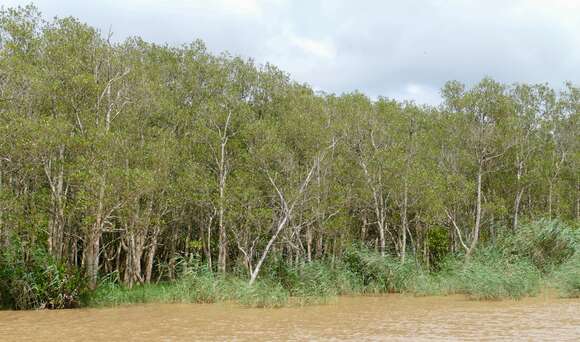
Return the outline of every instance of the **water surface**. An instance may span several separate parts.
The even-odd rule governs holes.
[[[0,341],[137,341],[154,340],[158,341],[225,340],[253,341],[290,340],[412,340],[416,341],[455,340],[537,340],[580,341],[580,299],[559,299],[546,296],[515,301],[485,302],[471,301],[459,296],[417,298],[403,295],[389,295],[380,297],[341,297],[326,305],[276,309],[256,309],[244,308],[234,304],[159,304],[137,305],[113,308],[47,311],[0,311]]]

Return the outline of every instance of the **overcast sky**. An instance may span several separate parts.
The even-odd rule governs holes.
[[[381,95],[399,99],[411,99],[421,103],[437,104],[440,100],[439,89],[445,81],[453,79],[470,84],[487,75],[503,82],[549,83],[558,88],[566,81],[580,83],[580,0],[400,0],[396,1],[282,0],[182,0],[86,0],[36,0],[35,4],[47,17],[72,15],[106,33],[111,29],[117,41],[135,35],[156,43],[182,44],[201,38],[213,52],[228,51],[233,54],[253,58],[260,63],[269,62],[288,72],[295,80],[308,83],[315,89],[338,93],[360,90],[373,97]],[[27,4],[31,1],[3,0],[2,4],[10,6]]]

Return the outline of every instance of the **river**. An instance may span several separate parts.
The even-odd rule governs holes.
[[[402,340],[425,341],[450,340],[535,340],[580,341],[580,300],[543,296],[516,301],[485,302],[468,300],[460,296],[436,297],[416,297],[400,295],[390,295],[377,297],[341,297],[325,305],[271,309],[256,309],[244,308],[234,304],[154,304],[125,306],[116,308],[26,311],[0,311],[0,341],[186,341],[197,340],[206,341],[219,340],[260,341],[283,340]]]

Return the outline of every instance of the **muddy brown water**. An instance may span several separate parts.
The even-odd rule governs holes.
[[[389,295],[378,297],[341,297],[325,305],[276,309],[256,309],[244,308],[234,304],[158,304],[136,305],[112,308],[47,311],[0,311],[0,341],[192,341],[233,340],[237,341],[306,340],[411,340],[415,341],[464,340],[535,340],[580,341],[580,299],[560,299],[546,296],[515,301],[485,302],[471,301],[459,296],[437,297],[415,297],[400,295]]]

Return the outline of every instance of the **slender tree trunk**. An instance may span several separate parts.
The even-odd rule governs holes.
[[[366,216],[366,215],[363,214],[362,223],[361,233],[361,237],[360,237],[363,244],[366,239],[367,232],[368,220]]]
[[[517,231],[518,226],[518,222],[519,210],[521,202],[522,197],[524,192],[524,188],[518,190],[514,201],[514,206],[513,225],[513,229]]]
[[[9,240],[8,235],[7,228],[4,227],[3,217],[4,213],[3,207],[0,204],[0,247],[7,248],[8,246]],[[2,193],[3,189],[3,176],[2,161],[0,158],[0,193]]]
[[[385,233],[385,222],[386,218],[384,196],[381,188],[382,184],[380,177],[378,182],[380,186],[376,187],[373,183],[370,174],[367,167],[366,163],[361,160],[359,162],[364,172],[368,186],[372,192],[375,215],[377,220],[377,225],[379,232],[380,254],[385,257],[386,244]]]
[[[520,159],[518,152],[517,157],[517,161],[516,168],[517,166],[516,179],[516,195],[514,201],[513,225],[513,231],[517,230],[518,226],[518,219],[520,207],[521,200],[524,192],[524,188],[521,184],[521,180],[524,168],[524,161]]]
[[[311,262],[312,260],[312,244],[313,238],[312,229],[310,225],[308,225],[307,228],[306,236],[307,250],[307,258],[308,262]]]
[[[404,196],[402,209],[401,216],[402,221],[401,244],[401,262],[404,263],[406,255],[407,233],[408,227],[407,229],[408,224],[407,217],[408,195],[408,186],[406,178],[404,184]]]
[[[385,227],[384,222],[382,222],[378,225],[379,229],[380,250],[381,256],[383,256],[384,258],[386,251],[386,246],[385,231]]]
[[[475,249],[477,245],[479,238],[479,234],[481,221],[482,209],[482,183],[483,169],[481,163],[480,163],[477,175],[477,190],[476,213],[475,224],[474,226],[472,240],[469,248],[466,254],[466,258],[469,258]]]
[[[65,198],[64,181],[64,147],[62,144],[59,148],[59,153],[56,166],[57,170],[56,175],[53,174],[53,160],[51,157],[44,165],[45,172],[51,191],[51,215],[48,224],[48,237],[47,244],[49,252],[56,260],[61,260],[63,251],[64,227],[65,222],[64,213]]]
[[[553,185],[552,180],[550,180],[549,183],[548,202],[548,216],[551,220],[552,216],[552,211]]]
[[[255,266],[253,271],[251,273],[251,277],[249,283],[251,285],[254,283],[258,275],[262,265],[279,234],[284,228],[288,222],[289,216],[288,214],[285,214],[282,220],[279,222],[275,232],[272,236],[268,242],[258,262]]]
[[[96,231],[96,227],[93,227],[93,230],[89,233],[87,242],[85,244],[85,255],[84,259],[86,264],[86,270],[89,286],[93,290],[96,288],[98,275],[99,261],[100,239],[100,233]]]
[[[254,283],[258,275],[262,265],[279,234],[284,229],[288,222],[298,201],[309,185],[317,164],[314,164],[309,171],[298,191],[297,196],[293,201],[291,205],[288,204],[284,196],[273,179],[269,177],[270,182],[275,189],[279,197],[283,218],[279,221],[275,232],[270,239],[259,260],[254,269],[251,273],[251,277],[249,282],[250,286]],[[320,156],[316,157],[320,159]]]
[[[576,179],[576,220],[580,220],[580,176],[577,176]],[[2,218],[3,217],[0,217],[0,221]],[[1,185],[1,180],[0,183]]]
[[[225,126],[221,136],[219,166],[218,164],[219,172],[219,192],[218,227],[219,250],[218,257],[218,269],[221,273],[225,273],[228,251],[228,245],[226,229],[224,220],[225,210],[225,201],[226,181],[228,173],[226,158],[226,146],[229,138],[228,133],[228,129],[232,113],[229,111],[226,120]]]
[[[316,252],[316,258],[319,259],[323,256],[324,251],[323,234],[319,232],[320,233],[317,233]]]
[[[206,245],[207,247],[206,252],[206,256],[209,270],[213,272],[212,260],[211,247],[211,230],[214,217],[215,213],[215,211],[214,210],[214,214],[210,215],[209,220],[209,221],[206,228],[207,230],[207,236]]]
[[[95,221],[91,227],[85,245],[85,259],[88,281],[90,289],[95,289],[97,284],[100,253],[100,241],[104,224],[105,217],[104,210],[105,182],[105,176],[102,176],[99,189],[97,209],[95,217]]]
[[[227,247],[227,236],[225,227],[224,216],[225,211],[224,206],[225,194],[224,196],[225,186],[225,176],[220,181],[220,200],[218,218],[218,223],[219,231],[218,229],[219,241],[218,268],[221,273],[225,273],[226,269]]]

